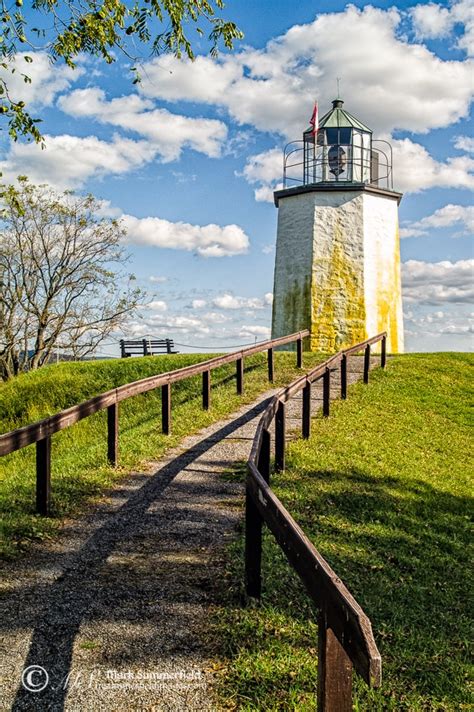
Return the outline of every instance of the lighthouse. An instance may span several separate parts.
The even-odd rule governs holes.
[[[312,351],[333,352],[361,341],[382,331],[387,331],[387,350],[392,353],[403,352],[403,320],[401,294],[398,209],[402,194],[393,190],[392,151],[389,142],[374,139],[371,129],[347,111],[342,98],[332,101],[332,109],[322,117],[317,128],[313,126],[304,133],[302,139],[288,144],[284,150],[283,188],[273,193],[278,216],[272,323],[272,339],[307,328],[311,332],[306,347]]]

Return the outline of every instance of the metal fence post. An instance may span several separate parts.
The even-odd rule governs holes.
[[[347,399],[347,357],[344,353],[341,360],[341,370],[340,374],[341,384],[341,399]]]
[[[50,505],[51,481],[51,437],[48,436],[36,442],[36,512],[44,516],[48,516]]]
[[[203,372],[202,377],[202,399],[203,409],[208,410],[210,406],[211,390],[211,374],[209,370]]]
[[[165,384],[161,387],[162,401],[162,431],[164,435],[169,435],[171,431],[171,384]]]
[[[352,712],[352,664],[328,623],[325,613],[321,611],[318,622],[318,703],[317,708],[318,712]]]
[[[323,377],[323,416],[328,417],[330,414],[330,369],[326,367]]]
[[[305,439],[309,439],[311,432],[311,382],[307,381],[303,389],[302,402],[302,437]]]
[[[370,383],[369,382],[370,359],[371,352],[371,348],[369,343],[365,348],[364,357],[364,367],[363,382],[366,384]]]
[[[286,437],[285,432],[285,403],[280,401],[277,408],[275,423],[275,469],[282,472],[285,468],[285,441]]]
[[[119,424],[118,413],[118,403],[114,403],[107,407],[107,456],[109,464],[115,467],[118,463],[118,428]]]
[[[236,359],[236,380],[237,394],[242,396],[243,390],[244,366],[243,362],[243,358]]]
[[[383,336],[382,340],[381,349],[381,369],[385,368],[386,364],[386,336]]]

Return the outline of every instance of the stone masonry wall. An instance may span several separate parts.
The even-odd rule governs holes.
[[[387,330],[387,349],[389,353],[402,353],[404,345],[402,302],[399,247],[398,206],[396,200],[383,196],[366,193],[363,197],[364,206],[364,285],[367,316],[367,330],[370,335]]]
[[[306,328],[311,330],[310,348],[314,351],[333,352],[387,329],[389,353],[403,350],[403,325],[401,307],[400,268],[398,232],[398,209],[396,199],[363,191],[342,191],[316,191],[280,198],[275,268],[272,334],[274,338]]]
[[[275,262],[273,311],[272,320],[272,339],[302,330],[311,328],[311,288],[312,242],[314,214],[314,204],[306,199],[306,195],[297,195],[280,203],[278,215],[277,241]]]

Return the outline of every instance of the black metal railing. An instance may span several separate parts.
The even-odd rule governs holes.
[[[327,146],[312,146],[308,150],[308,143],[302,140],[293,141],[286,145],[284,150],[283,169],[283,187],[287,188],[300,185],[327,184],[333,185],[356,184],[365,184],[388,190],[393,190],[393,156],[391,144],[383,140],[373,139],[371,149],[358,147],[357,155],[352,155],[350,146],[331,147]],[[344,150],[344,158],[339,167],[336,171],[330,152],[331,148],[339,148]]]

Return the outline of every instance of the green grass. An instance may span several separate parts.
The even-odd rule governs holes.
[[[406,710],[411,712],[473,709],[468,683],[470,673],[468,648],[472,635],[472,573],[469,569],[470,525],[472,513],[472,441],[469,430],[469,374],[473,361],[467,354],[418,354],[392,358],[386,371],[372,371],[370,385],[357,384],[350,389],[348,402],[334,403],[330,419],[315,418],[311,440],[296,440],[289,445],[286,472],[271,479],[274,490],[370,617],[383,662],[383,684],[379,690],[369,690],[359,678],[355,681],[354,709],[364,711]],[[226,578],[226,606],[215,611],[216,642],[223,668],[218,692],[229,708],[245,710],[315,710],[317,626],[315,609],[269,533],[264,536],[264,592],[261,605],[242,607],[242,537],[228,551]]]
[[[248,357],[245,362],[245,390],[243,398],[235,394],[235,364],[213,370],[211,408],[206,412],[201,409],[201,376],[190,378],[172,386],[173,427],[172,436],[161,435],[161,389],[123,401],[120,405],[120,467],[115,470],[106,463],[106,412],[102,411],[52,436],[52,517],[45,518],[35,515],[35,449],[34,445],[0,459],[0,556],[13,556],[28,546],[31,541],[52,537],[64,517],[77,516],[91,498],[97,498],[119,478],[131,470],[137,470],[148,460],[157,458],[187,435],[229,414],[267,389],[266,353]],[[179,355],[92,362],[66,363],[48,366],[0,385],[0,432],[5,432],[38,420],[124,383],[209,359],[209,354],[181,354]],[[296,376],[295,354],[280,352],[275,355],[275,385],[283,385]],[[321,356],[306,354],[305,365],[310,366],[321,360]]]

